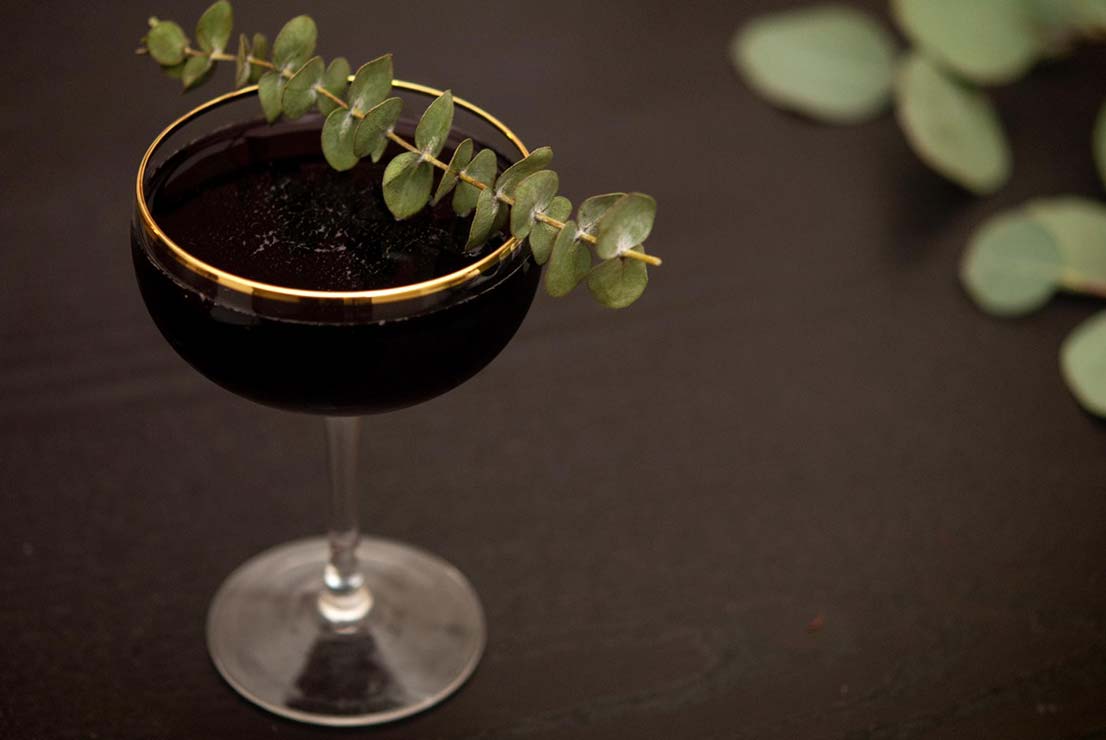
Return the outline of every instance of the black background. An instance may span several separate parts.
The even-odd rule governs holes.
[[[487,610],[491,643],[474,679],[452,700],[426,715],[383,729],[348,732],[385,738],[1100,738],[1106,736],[1106,430],[1073,403],[1056,368],[1059,343],[1097,305],[1065,297],[1028,319],[999,323],[974,309],[956,281],[964,241],[986,215],[1042,193],[1103,194],[1089,155],[1089,131],[1106,89],[1106,54],[1095,49],[1035,71],[1025,82],[995,92],[1017,156],[1013,182],[989,201],[972,199],[925,170],[911,154],[890,115],[854,128],[818,127],[768,108],[739,83],[725,55],[729,35],[744,19],[787,2],[317,3],[237,3],[237,28],[274,33],[288,16],[309,11],[321,27],[320,53],[362,60],[393,50],[399,77],[449,87],[500,115],[531,145],[552,144],[566,195],[635,188],[655,195],[661,205],[650,248],[667,260],[636,307],[618,314],[595,306],[586,295],[538,301],[514,343],[482,374],[445,398],[368,422],[365,529],[425,546],[457,564],[474,582]],[[2,236],[0,311],[0,736],[7,738],[309,737],[341,734],[279,720],[237,698],[211,667],[203,642],[204,610],[221,579],[254,552],[321,529],[324,474],[321,422],[248,404],[209,384],[178,359],[148,320],[133,282],[127,241],[134,171],[145,145],[170,120],[229,83],[229,71],[186,99],[133,49],[151,12],[191,27],[203,2],[13,3],[6,6],[0,156]]]

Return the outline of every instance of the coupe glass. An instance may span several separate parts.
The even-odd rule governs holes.
[[[325,416],[329,455],[329,535],[280,545],[248,560],[226,579],[212,601],[207,620],[207,642],[215,667],[237,692],[272,712],[301,721],[331,725],[368,725],[401,718],[428,708],[455,691],[473,672],[485,644],[485,620],[476,594],[462,573],[436,556],[406,544],[359,535],[356,500],[363,494],[357,463],[361,417],[419,403],[457,386],[491,361],[509,341],[529,310],[540,270],[513,238],[463,269],[426,281],[383,289],[352,292],[320,291],[261,283],[203,262],[167,235],[154,218],[157,192],[187,167],[191,142],[227,129],[227,158],[266,156],[258,117],[254,86],[203,104],[167,127],[150,145],[138,170],[131,248],[139,287],[153,320],[174,349],[203,375],[240,396],[270,406]],[[472,118],[463,125],[484,127],[523,157],[528,150],[506,126],[481,109],[455,97],[456,106]],[[409,96],[437,96],[441,91],[397,80],[395,86]],[[320,128],[319,119],[277,125]],[[180,176],[172,187],[190,187],[188,177]]]

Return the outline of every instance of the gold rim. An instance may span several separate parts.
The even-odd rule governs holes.
[[[144,183],[147,167],[154,152],[166,138],[193,119],[207,111],[256,92],[257,86],[253,85],[216,97],[186,113],[167,127],[154,139],[141,160],[136,181],[136,199],[141,220],[148,233],[168,246],[173,255],[186,267],[207,279],[245,294],[292,301],[307,299],[336,301],[346,303],[384,303],[425,296],[453,287],[472,279],[507,258],[518,246],[518,240],[511,236],[496,250],[461,270],[426,281],[393,288],[358,291],[328,291],[299,289],[264,283],[235,275],[196,258],[171,239],[156,223],[147,205]],[[497,118],[478,106],[458,97],[453,97],[454,104],[480,117],[506,137],[524,157],[530,153],[517,135]],[[436,97],[442,94],[441,90],[416,83],[394,80],[393,87],[400,89]]]

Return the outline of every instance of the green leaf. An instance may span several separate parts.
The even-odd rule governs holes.
[[[554,171],[543,170],[531,174],[520,183],[515,191],[515,203],[510,212],[510,223],[511,233],[520,240],[527,237],[530,233],[533,225],[537,223],[536,214],[543,213],[557,193],[559,185],[558,177]]]
[[[169,77],[175,79],[180,80],[183,74],[184,67],[186,66],[186,62],[182,62],[176,65],[164,67],[161,68],[164,73]]]
[[[628,193],[618,200],[605,211],[596,224],[596,252],[601,259],[611,259],[643,243],[651,232],[656,212],[656,201],[651,197],[641,193]]]
[[[184,61],[189,41],[182,28],[173,21],[157,21],[151,28],[146,37],[146,46],[151,56],[162,66],[174,66]]]
[[[1106,312],[1101,312],[1082,323],[1064,340],[1060,352],[1060,362],[1062,374],[1070,390],[1080,404],[1089,412],[1099,416],[1106,416]]]
[[[470,163],[462,170],[467,176],[490,187],[494,184],[497,167],[497,159],[495,153],[489,149],[483,149],[477,153]],[[461,216],[467,216],[477,204],[479,195],[482,191],[475,186],[465,182],[460,182],[455,189],[452,204],[454,211]]]
[[[501,205],[491,188],[480,191],[477,201],[475,213],[470,229],[469,237],[464,250],[474,249],[484,244],[494,230],[495,222]]]
[[[444,146],[452,126],[454,111],[451,91],[447,90],[428,106],[417,125],[415,133],[415,141],[417,148],[436,158]]]
[[[327,116],[322,129],[321,143],[324,156],[330,166],[336,170],[341,171],[353,168],[359,161],[354,149],[354,137],[357,121],[347,109],[337,108]]]
[[[351,70],[349,62],[343,57],[338,57],[331,61],[324,74],[320,85],[337,98],[343,98],[349,84],[348,78]],[[317,100],[317,104],[321,113],[327,115],[340,106],[328,97],[320,94]]]
[[[537,222],[533,226],[529,235],[529,240],[534,259],[538,265],[543,265],[549,259],[556,237],[562,231],[542,222]],[[545,210],[546,215],[563,223],[570,218],[572,211],[572,204],[567,198],[557,195]]]
[[[500,176],[495,184],[497,193],[513,197],[514,191],[518,184],[529,175],[545,168],[549,165],[553,157],[553,152],[550,147],[546,146],[534,150],[523,159],[508,167]]]
[[[354,152],[359,158],[372,154],[372,162],[378,162],[388,142],[387,134],[392,130],[402,111],[402,101],[397,97],[393,97],[380,102],[365,113],[363,118],[357,125],[354,140]]]
[[[196,28],[196,38],[201,50],[210,53],[214,52],[219,53],[224,52],[231,37],[233,25],[233,13],[230,3],[225,0],[219,0],[207,8],[198,21]]]
[[[285,81],[281,74],[276,71],[270,71],[262,75],[258,82],[258,96],[267,121],[271,123],[279,119],[281,112],[281,102]]]
[[[383,191],[385,202],[395,218],[400,220],[410,217],[422,209],[428,202],[433,181],[433,176],[430,164],[422,161],[419,155],[411,152],[405,152],[396,156],[387,166],[383,178]]]
[[[1027,204],[1025,212],[1051,234],[1058,247],[1064,270],[1063,283],[1068,287],[1089,284],[1094,284],[1106,290],[1106,206],[1090,199],[1073,196],[1036,199]]]
[[[627,194],[626,193],[616,192],[588,197],[579,207],[577,214],[577,222],[581,231],[594,235],[596,224],[607,210]]]
[[[321,57],[316,56],[303,65],[286,83],[283,91],[281,105],[283,114],[290,119],[296,119],[310,111],[315,105],[318,95],[315,87],[322,79],[325,69],[325,65]]]
[[[622,258],[615,258],[603,262],[589,273],[587,279],[588,288],[598,301],[609,308],[624,308],[635,302],[642,294],[647,286],[648,278],[646,264],[640,261]],[[634,251],[643,252],[642,247],[636,247]]]
[[[865,13],[849,7],[834,5],[819,5],[777,13],[753,20],[736,34],[730,44],[730,59],[752,88],[776,105],[832,123],[849,123],[866,119],[883,111],[890,103],[896,53],[895,42],[884,28]]]
[[[317,38],[317,28],[313,19],[305,15],[300,15],[287,22],[276,37],[273,48],[273,62],[279,71],[295,72],[314,54]]]
[[[565,223],[565,228],[559,231],[553,244],[545,277],[545,288],[551,296],[560,297],[569,293],[587,276],[591,266],[591,255],[587,247],[576,240],[577,226],[572,220]]]
[[[914,53],[900,68],[895,85],[897,119],[915,153],[928,165],[947,178],[978,194],[988,194],[1000,188],[1009,178],[1012,166],[1010,148],[998,117],[990,101],[978,91],[967,87],[949,77],[926,57]]]
[[[251,65],[248,60],[250,52],[248,37],[244,34],[240,34],[238,47],[235,59],[235,87],[239,88],[248,84],[250,79]]]
[[[1042,53],[1042,36],[1038,33],[1027,0],[894,0],[892,4],[895,17],[906,36],[925,52],[963,77],[981,84],[1000,84],[1012,81],[1026,72]]]
[[[1062,273],[1061,254],[1054,238],[1044,227],[1031,217],[1016,213],[1007,213],[991,219],[974,234],[962,259],[960,275],[963,286],[981,309],[996,316],[1016,316],[1032,312],[1045,304],[1056,290]]]
[[[191,89],[203,83],[209,78],[214,68],[214,64],[209,56],[192,56],[188,58],[183,67],[181,75],[181,80],[183,85],[186,90]]]
[[[431,200],[431,205],[436,205],[446,195],[453,190],[458,181],[459,172],[468,165],[472,158],[474,147],[473,141],[467,137],[455,148],[447,169],[442,175],[437,188]]]
[[[263,34],[259,33],[255,33],[252,38],[250,53],[253,59],[263,61],[268,60],[269,46],[267,37]],[[261,76],[266,72],[266,68],[260,65],[251,64],[250,82],[254,83],[258,82]]]
[[[1101,180],[1106,184],[1106,103],[1104,103],[1100,109],[1097,116],[1093,132],[1093,154],[1097,169]]]
[[[358,69],[354,79],[350,86],[348,100],[351,108],[359,112],[366,112],[376,106],[387,97],[391,89],[393,75],[392,58],[391,54],[386,54],[363,65]]]

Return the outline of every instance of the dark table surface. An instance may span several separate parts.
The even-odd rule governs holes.
[[[242,4],[237,26],[274,32],[287,17],[306,10],[319,20],[322,53],[359,59],[395,51],[398,76],[448,86],[495,111],[532,143],[551,143],[567,195],[645,189],[662,204],[650,246],[667,258],[640,304],[617,315],[581,296],[538,300],[515,342],[480,376],[440,400],[368,421],[365,529],[424,546],[458,564],[481,593],[491,630],[487,653],[471,683],[441,708],[395,726],[346,733],[389,738],[1106,738],[1106,428],[1076,407],[1057,372],[1057,347],[1096,304],[1064,297],[1028,319],[1001,323],[977,312],[955,277],[964,241],[985,215],[1043,193],[1103,194],[1088,154],[1088,132],[1106,88],[1106,53],[1087,50],[996,93],[1017,157],[1013,182],[987,202],[968,197],[919,166],[890,116],[855,128],[817,127],[764,106],[737,81],[725,56],[729,35],[745,18],[788,2],[642,3],[319,3]],[[3,228],[0,309],[0,738],[322,737],[338,733],[279,720],[243,701],[216,675],[203,644],[204,609],[222,579],[252,553],[322,528],[323,446],[320,421],[251,405],[206,382],[175,356],[148,319],[132,279],[127,237],[133,175],[141,150],[167,121],[229,82],[227,74],[187,100],[132,50],[150,13],[192,24],[202,2],[10,3],[4,11],[6,59],[0,142]]]

